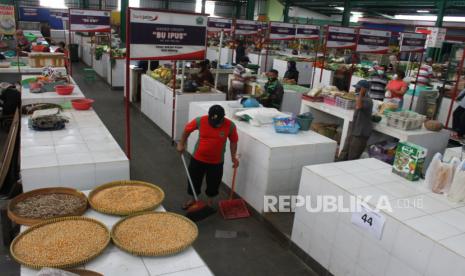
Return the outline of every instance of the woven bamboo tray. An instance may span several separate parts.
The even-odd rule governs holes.
[[[112,242],[119,248],[134,255],[141,256],[163,256],[176,254],[188,248],[198,238],[198,229],[195,223],[194,223],[185,217],[174,213],[166,212],[142,212],[144,213],[134,214],[126,217],[117,222],[113,227],[111,231]],[[132,241],[129,243],[133,244],[138,238],[144,245],[153,245],[166,244],[166,248],[155,247],[151,249],[134,248],[134,246],[127,245],[125,241],[123,241],[124,236],[120,233],[117,233],[123,225],[129,223],[130,220],[130,225],[135,231],[133,237],[127,237]],[[170,246],[168,242],[169,240],[165,242],[162,240],[180,236],[181,235],[186,235],[184,241]],[[149,223],[149,226],[138,225],[136,219],[150,219],[146,216],[153,216],[154,221]],[[153,231],[148,227],[154,227],[157,222],[168,230],[157,232]],[[185,233],[190,231],[192,233]],[[163,237],[163,235],[167,236],[169,237]]]
[[[10,245],[10,254],[19,264],[35,269],[40,269],[44,267],[57,268],[72,268],[86,263],[98,256],[103,252],[108,245],[111,239],[109,230],[104,224],[94,219],[86,217],[79,217],[75,216],[73,217],[65,217],[48,220],[42,223],[37,224],[29,228],[16,237]],[[21,240],[34,231],[52,224],[58,224],[61,222],[70,220],[75,221],[88,221],[93,223],[105,230],[105,237],[101,237],[105,240],[97,250],[93,250],[89,255],[84,258],[76,258],[69,261],[57,263],[35,263],[27,261],[20,257],[15,250],[17,245],[21,242]],[[60,254],[60,252],[48,252],[45,250],[41,250],[40,255],[49,254]],[[49,240],[53,237],[48,235],[44,240],[40,240],[40,242],[47,243],[53,243]],[[80,247],[87,242],[84,240],[77,245],[79,247]],[[68,245],[64,242],[65,246],[76,246],[75,244]],[[73,229],[69,229],[69,233],[74,233]],[[34,252],[38,250],[32,249],[28,251]],[[94,230],[93,235],[97,234]],[[66,229],[62,230],[66,232]]]
[[[55,187],[51,188],[46,188],[33,190],[19,195],[14,198],[9,202],[8,207],[7,214],[10,219],[18,224],[30,226],[44,221],[47,219],[41,219],[29,218],[20,216],[13,211],[15,207],[18,203],[36,195],[57,194],[66,194],[76,196],[80,198],[87,203],[84,205],[74,213],[69,214],[65,216],[79,216],[83,215],[86,211],[88,207],[88,203],[87,198],[83,193],[75,189],[62,187]],[[58,216],[57,218],[62,216]]]
[[[102,185],[97,187],[89,193],[89,203],[92,208],[97,211],[106,214],[124,216],[134,214],[140,212],[148,211],[152,210],[156,208],[161,204],[164,199],[165,195],[162,189],[155,185],[146,182],[130,180],[123,180],[121,181],[116,181],[108,183]],[[125,202],[121,204],[125,205],[124,208],[117,206],[118,202],[113,201],[109,206],[103,206],[99,205],[95,198],[98,193],[109,188],[115,187],[119,186],[123,186],[132,187],[136,186],[152,188],[158,199],[154,201],[141,208],[136,208],[129,210],[129,204],[134,201],[129,202]]]

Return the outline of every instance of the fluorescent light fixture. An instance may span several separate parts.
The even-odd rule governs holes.
[[[429,13],[429,10],[417,10],[418,13]]]
[[[437,21],[437,16],[433,15],[395,15],[394,17],[395,19],[404,20],[408,20],[427,21],[433,21],[433,22]],[[465,17],[453,16],[445,16],[443,19],[444,22],[465,22]]]
[[[335,7],[335,9],[342,11],[344,11],[344,7]]]

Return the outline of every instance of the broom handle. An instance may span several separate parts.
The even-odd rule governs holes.
[[[235,190],[235,185],[237,170],[237,166],[235,169],[234,167],[232,182],[232,184],[230,196],[230,200],[234,199],[233,198],[233,197]]]
[[[183,154],[181,154],[181,158],[187,175],[188,179],[192,192],[193,196],[196,202],[197,201],[198,201],[197,195],[196,194],[195,189],[192,182],[190,174],[188,170],[188,168]]]

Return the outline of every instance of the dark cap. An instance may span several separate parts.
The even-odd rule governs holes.
[[[356,84],[352,86],[358,89],[362,88],[369,89],[370,86],[368,81],[366,80],[361,80]]]
[[[225,115],[225,111],[223,107],[219,105],[214,105],[210,107],[208,114],[208,120],[211,126],[214,127],[218,127],[223,123]]]

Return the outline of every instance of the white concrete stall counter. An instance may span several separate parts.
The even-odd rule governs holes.
[[[298,83],[300,85],[310,85],[311,83],[312,78],[313,74],[313,63],[311,62],[296,62],[296,67],[299,72],[299,76]],[[279,78],[283,78],[285,73],[287,70],[287,63],[288,61],[282,59],[276,58],[273,61],[273,69],[277,70],[279,73]]]
[[[322,87],[332,85],[333,81],[334,73],[336,72],[329,70],[325,69],[324,68],[322,72],[320,68],[314,68],[315,72],[314,73],[314,78],[313,85],[314,87],[318,85],[319,85]],[[320,83],[320,77],[322,74],[321,81]]]
[[[249,53],[247,56],[249,57],[251,65],[252,64],[256,64],[260,66],[259,71],[259,73],[261,73],[269,71],[273,66],[274,59],[278,56],[270,53],[267,57],[266,52],[267,51],[262,51],[262,53]]]
[[[81,190],[91,189],[101,184],[112,181],[130,179],[129,161],[120,147],[98,116],[93,110],[82,111],[68,110],[62,113],[69,118],[69,122],[64,129],[52,131],[35,131],[28,127],[29,116],[23,116],[21,120],[21,167],[22,183],[24,192],[39,188],[63,186],[75,188]]]
[[[240,166],[237,172],[236,192],[260,213],[263,209],[264,195],[297,195],[299,184],[299,179],[302,167],[309,164],[319,164],[333,161],[336,149],[336,143],[332,140],[312,131],[300,132],[296,135],[290,134],[277,134],[271,124],[260,127],[251,126],[249,123],[233,120],[236,125],[239,137],[238,152],[240,156]],[[231,107],[233,101],[221,101],[219,102],[194,102],[190,104],[189,113],[189,120],[208,114],[208,109],[215,104],[219,104],[224,107],[228,118],[232,118],[235,109]],[[226,148],[223,182],[231,186],[233,170],[230,158],[229,144]],[[188,151],[192,154],[196,142],[198,138],[198,132],[193,132],[190,137],[188,144]]]
[[[172,123],[173,101],[173,89],[147,75],[143,75],[141,82],[141,111],[148,117],[166,133],[170,136],[172,135]],[[188,120],[189,103],[196,101],[214,101],[225,100],[227,94],[217,91],[216,92],[202,93],[188,93],[176,94],[176,101],[174,109],[175,111],[174,140],[179,140],[182,134],[184,127]]]
[[[31,93],[29,88],[21,87],[21,97],[22,105],[37,103],[47,103],[62,104],[71,100],[85,98],[81,90],[72,77],[70,77],[71,82],[75,85],[73,92],[69,95],[60,95],[55,92]],[[24,80],[36,76],[27,76],[23,75],[21,80]]]
[[[181,252],[173,255],[160,257],[146,257],[136,256],[121,250],[111,242],[101,255],[87,263],[79,267],[97,272],[103,275],[120,276],[134,275],[141,276],[179,276],[184,275],[213,276],[213,274],[192,246]],[[95,219],[103,223],[110,231],[113,226],[121,217],[108,215],[96,212],[90,208],[83,216]],[[32,276],[37,275],[37,271],[21,265],[21,276]],[[154,211],[162,212],[166,210],[161,206]],[[90,191],[82,191],[87,196]],[[21,230],[27,229],[23,226]]]
[[[308,212],[306,207],[296,207],[291,239],[294,243],[335,276],[345,275],[398,276],[402,275],[419,276],[462,275],[465,270],[465,203],[453,204],[443,195],[434,194],[421,182],[411,182],[391,173],[391,166],[375,159],[364,159],[352,161],[304,167],[298,195],[309,196],[314,200],[318,195],[338,196],[344,200],[343,206],[348,207],[352,196],[373,196],[368,205],[373,209],[381,196],[387,198],[393,210],[381,210],[379,214],[386,219],[380,238],[352,223],[352,212]]]
[[[428,151],[425,164],[428,165],[435,153],[439,152],[444,153],[448,143],[450,133],[445,130],[438,132],[430,131],[422,127],[421,129],[413,130],[404,130],[391,127],[387,125],[385,116],[380,123],[373,123],[374,131],[400,140],[401,141],[407,141],[424,147],[428,149]],[[354,110],[349,110],[319,102],[314,102],[306,100],[302,100],[301,113],[312,111],[316,118],[315,121],[326,120],[342,120],[342,128],[341,145],[345,145],[344,144],[348,134],[350,125],[353,119]],[[340,148],[342,151],[342,146]]]

